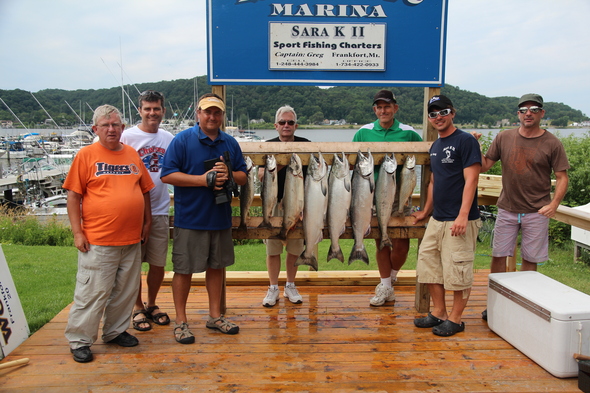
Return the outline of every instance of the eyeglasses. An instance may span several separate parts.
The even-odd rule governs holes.
[[[536,106],[532,106],[530,107],[520,107],[518,110],[519,113],[524,114],[526,114],[529,109],[531,113],[536,114],[542,111],[543,109],[540,107]]]
[[[120,123],[109,123],[105,124],[100,124],[96,126],[100,128],[105,128],[107,129],[111,127],[115,129],[117,129],[121,127],[123,125]]]
[[[297,123],[293,120],[289,120],[287,121],[283,120],[279,120],[278,123],[279,125],[284,126],[286,124],[287,124],[291,126],[295,125]]]
[[[432,112],[429,112],[428,115],[429,118],[434,119],[438,116],[440,115],[442,117],[448,116],[452,111],[452,110],[448,108],[437,112],[436,111]]]

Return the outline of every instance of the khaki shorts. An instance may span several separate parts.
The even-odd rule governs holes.
[[[146,262],[154,266],[161,267],[165,267],[166,263],[169,239],[169,217],[166,215],[157,215],[152,217],[152,223],[149,237],[146,243],[142,244],[141,249],[142,262]]]
[[[287,239],[285,245],[282,240],[276,239],[265,239],[264,241],[266,245],[266,251],[267,255],[272,256],[278,255],[282,254],[284,245],[287,252],[291,254],[299,256],[303,252],[304,248],[304,239]]]
[[[174,239],[172,255],[173,271],[180,274],[190,274],[203,272],[210,268],[215,269],[221,269],[233,265],[235,261],[231,227],[225,230],[194,230],[176,227],[174,229]]]
[[[438,221],[431,217],[428,223],[425,234],[420,246],[416,270],[418,282],[429,284],[443,284],[446,290],[455,291],[461,291],[471,288],[473,281],[473,263],[475,255],[477,236],[481,223],[480,219],[469,221],[467,227],[465,236],[451,236],[450,231],[453,221]]]

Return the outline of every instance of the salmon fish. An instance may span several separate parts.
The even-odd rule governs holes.
[[[303,219],[303,230],[305,242],[305,249],[296,261],[295,265],[307,265],[317,271],[318,267],[317,255],[315,253],[315,245],[319,243],[323,238],[323,230],[328,201],[328,166],[320,152],[317,157],[313,154],[310,155],[310,160],[305,181]]]
[[[284,240],[286,239],[289,231],[302,219],[304,204],[304,184],[303,169],[300,157],[294,152],[291,157],[289,165],[286,170],[286,176],[284,186],[284,194],[281,202],[282,206],[283,216],[282,228],[279,234],[273,238]]]
[[[400,180],[401,184],[400,187],[399,206],[398,213],[403,215],[404,207],[411,203],[410,199],[412,195],[417,182],[416,164],[416,160],[414,155],[409,155],[406,159],[402,169]]]
[[[277,202],[278,194],[278,180],[276,159],[274,155],[267,155],[266,158],[261,195],[263,220],[259,226],[259,228],[271,228],[272,226],[270,220]]]
[[[374,174],[374,161],[369,149],[366,156],[359,150],[357,153],[357,158],[352,177],[352,189],[351,212],[350,214],[354,240],[354,245],[348,260],[349,265],[353,262],[359,260],[369,264],[369,259],[363,241],[364,237],[370,232],[373,200],[375,188]]]
[[[254,196],[255,187],[256,171],[252,159],[248,156],[244,157],[247,169],[247,181],[245,185],[240,186],[240,212],[241,218],[239,226],[239,230],[246,230],[247,226],[247,222],[250,217],[250,209]]]
[[[351,189],[351,182],[349,164],[345,154],[343,152],[341,157],[335,153],[328,180],[328,199],[327,222],[329,230],[331,242],[330,248],[327,257],[327,261],[337,259],[344,263],[344,257],[339,244],[339,239],[345,230],[346,221],[349,215],[351,199],[352,198]]]
[[[390,156],[386,154],[380,167],[379,174],[375,190],[375,203],[376,211],[381,237],[379,251],[385,247],[393,247],[387,231],[388,223],[391,216],[396,192],[396,176],[397,162],[394,154]]]

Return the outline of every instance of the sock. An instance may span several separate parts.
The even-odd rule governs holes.
[[[295,287],[295,286],[294,282],[286,282],[286,287]]]
[[[381,278],[381,284],[382,284],[387,288],[392,288],[392,282],[391,277],[386,277],[388,278]]]
[[[397,280],[397,276],[399,272],[399,270],[393,270],[392,268],[391,272],[391,276],[392,282],[396,282]]]
[[[278,285],[270,285],[269,288],[274,290],[278,290]]]

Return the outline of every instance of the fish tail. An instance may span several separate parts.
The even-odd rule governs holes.
[[[311,256],[307,257],[305,254],[306,250],[304,250],[304,251],[300,256],[295,263],[295,266],[306,265],[311,267],[314,271],[318,271],[318,262],[316,257],[312,254]]]
[[[285,230],[285,228],[281,228],[281,231],[276,235],[270,236],[269,238],[271,239],[286,240],[287,236],[288,230]]]
[[[342,262],[344,262],[344,257],[341,249],[339,246],[331,245],[330,248],[329,252],[327,256],[327,260],[328,262],[332,260],[333,259],[337,259],[341,261]]]
[[[247,230],[247,225],[245,221],[246,220],[242,220],[239,225],[238,228],[238,230],[243,231]]]
[[[264,219],[263,220],[259,225],[258,228],[272,228],[272,224],[268,220]]]
[[[382,237],[380,243],[379,250],[381,250],[385,247],[393,248],[393,246],[389,236],[385,235],[383,236]]]
[[[353,262],[358,260],[362,261],[368,265],[369,263],[369,259],[366,250],[363,245],[361,248],[353,248],[349,257],[348,263],[350,266]]]

